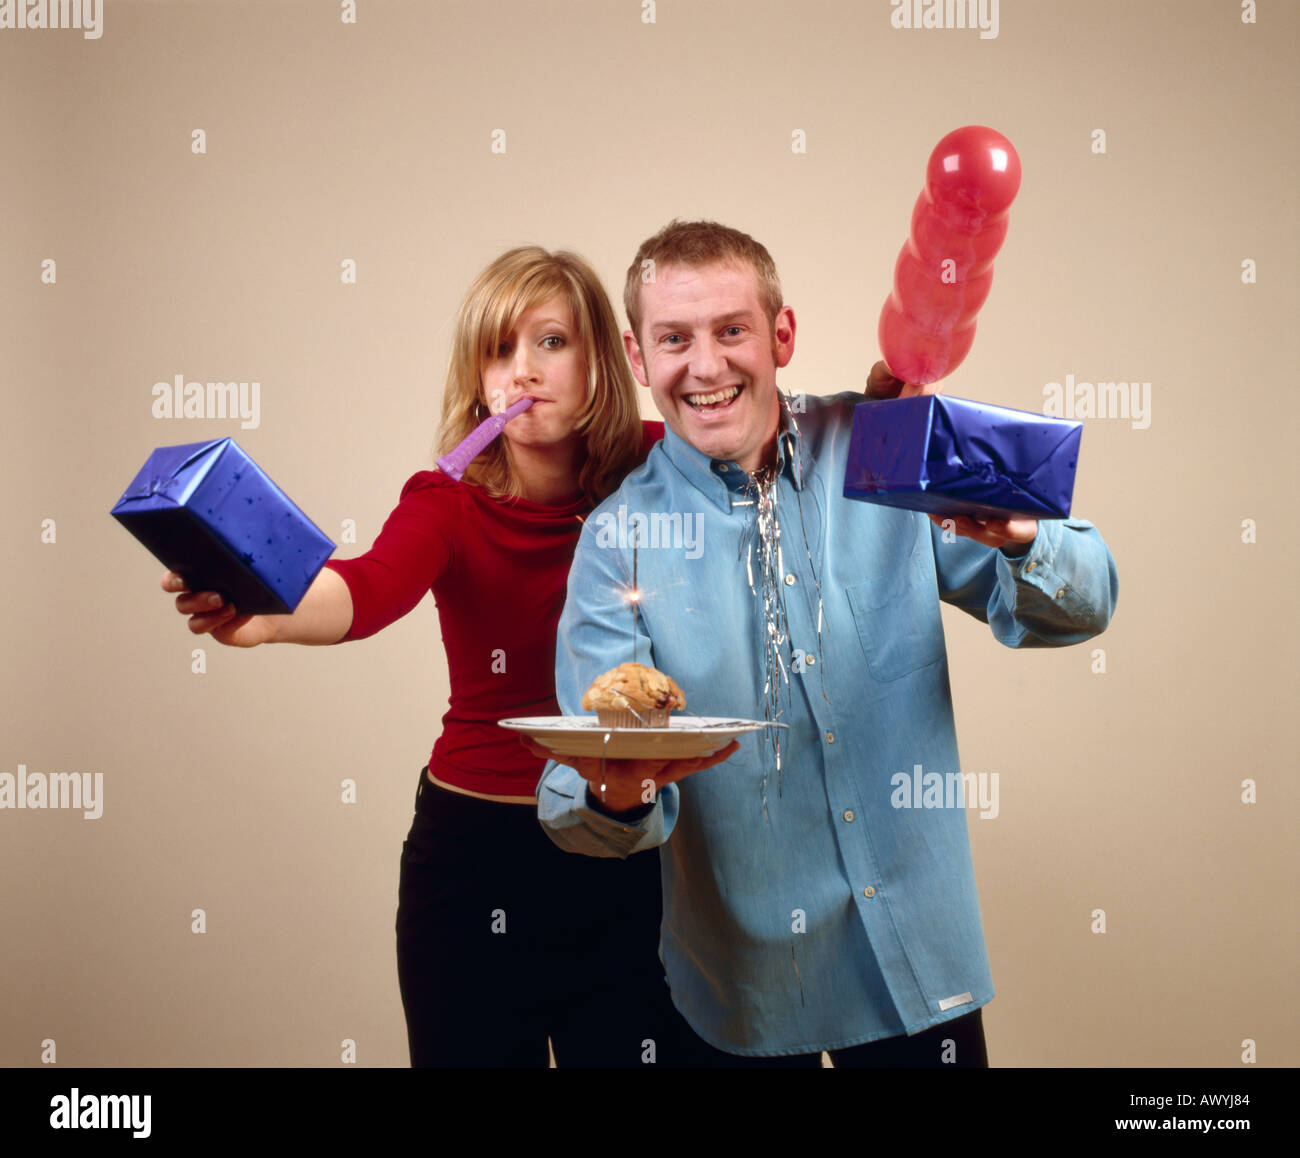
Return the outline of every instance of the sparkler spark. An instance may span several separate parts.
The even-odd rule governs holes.
[[[637,636],[639,609],[641,594],[638,584],[638,566],[637,543],[634,539],[632,546],[632,580],[630,588],[625,592],[625,601],[632,607],[632,633],[633,649],[632,662],[637,663]]]

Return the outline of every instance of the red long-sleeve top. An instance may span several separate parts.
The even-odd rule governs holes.
[[[568,573],[583,521],[593,507],[584,497],[560,506],[491,498],[479,487],[455,481],[439,471],[419,471],[411,477],[370,550],[358,558],[326,562],[347,583],[353,606],[352,626],[342,642],[367,638],[408,613],[432,589],[448,661],[450,696],[442,731],[431,752],[430,768],[437,779],[453,786],[491,795],[533,796],[544,763],[521,746],[518,734],[496,726],[500,718],[560,715],[554,684],[556,632],[565,599]],[[643,422],[642,460],[663,433],[663,423]]]

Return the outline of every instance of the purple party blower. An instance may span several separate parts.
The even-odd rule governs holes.
[[[441,471],[459,482],[470,463],[493,441],[498,437],[507,422],[530,408],[535,400],[530,397],[522,397],[502,412],[491,416],[478,425],[464,440],[445,456],[436,461]]]

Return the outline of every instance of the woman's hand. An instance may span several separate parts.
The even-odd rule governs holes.
[[[189,616],[188,629],[195,634],[210,634],[219,642],[228,646],[251,647],[272,641],[275,636],[274,617],[262,615],[239,615],[236,608],[216,592],[189,592],[183,577],[174,572],[166,571],[160,583],[164,591],[179,592],[175,602],[177,610],[182,614]]]

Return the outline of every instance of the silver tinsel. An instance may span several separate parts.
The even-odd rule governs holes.
[[[783,713],[782,703],[790,703],[790,682],[787,660],[790,639],[785,604],[784,566],[781,523],[778,505],[778,477],[776,467],[771,466],[755,471],[745,489],[754,509],[753,517],[742,538],[740,547],[749,586],[759,603],[764,682],[763,693],[764,721],[777,726]],[[818,597],[817,618],[817,653],[821,652],[822,606],[820,583],[803,524],[802,496],[795,490],[804,548]],[[780,796],[782,762],[781,727],[770,726],[764,730],[766,743],[770,748]],[[786,399],[782,398],[782,410],[789,428],[797,432],[797,426]],[[762,807],[767,819],[767,773],[762,780]],[[794,439],[786,438],[787,453],[793,453]]]
[[[762,659],[764,720],[771,725],[779,722],[782,712],[782,689],[788,703],[789,679],[784,653],[788,645],[788,631],[782,586],[782,564],[781,531],[777,506],[777,480],[774,468],[766,468],[754,473],[746,489],[754,504],[754,516],[741,543],[749,586],[759,601]],[[771,750],[780,794],[781,758],[780,728],[765,728],[765,739]],[[765,818],[767,814],[767,773],[762,780],[762,802]]]

